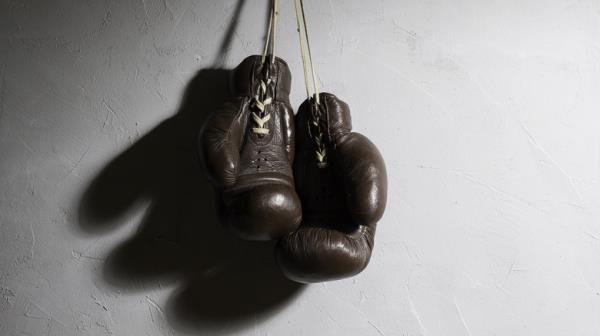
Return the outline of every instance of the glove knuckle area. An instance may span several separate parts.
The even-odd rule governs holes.
[[[226,222],[228,229],[241,238],[249,240],[270,240],[277,239],[294,231],[300,224],[302,213],[300,199],[292,187],[282,184],[264,184],[241,191],[226,191],[224,196],[228,211],[228,218]]]
[[[338,148],[335,160],[336,164],[339,165],[342,176],[343,183],[346,187],[348,206],[356,221],[360,224],[366,225],[376,222],[382,217],[386,207],[387,201],[387,174],[384,161],[381,155],[373,143],[366,137],[358,133],[352,133]]]
[[[313,227],[304,225],[294,233],[281,239],[276,246],[276,258],[281,269],[288,278],[299,282],[310,283],[334,280],[352,276],[359,273],[367,266],[372,252],[373,240],[373,231],[366,227],[355,234],[345,233],[329,227]]]

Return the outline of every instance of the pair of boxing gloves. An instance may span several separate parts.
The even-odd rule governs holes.
[[[361,134],[353,132],[348,105],[332,94],[320,93],[318,109],[312,99],[302,103],[295,118],[289,99],[291,84],[291,75],[288,65],[281,59],[263,61],[262,56],[250,56],[233,70],[231,84],[233,96],[208,119],[199,139],[201,152],[208,176],[220,196],[220,216],[224,225],[239,237],[250,240],[277,240],[275,255],[280,268],[287,277],[298,282],[308,283],[339,279],[357,274],[367,266],[373,249],[376,224],[383,214],[387,196],[387,178],[384,161],[374,144]]]

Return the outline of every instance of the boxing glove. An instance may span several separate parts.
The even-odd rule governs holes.
[[[260,56],[250,56],[233,70],[231,80],[232,98],[210,117],[202,132],[201,141],[202,155],[208,176],[221,198],[221,219],[225,226],[240,237],[249,240],[269,240],[276,239],[295,230],[301,222],[301,204],[295,189],[292,169],[295,147],[294,115],[289,100],[291,81],[291,74],[287,63],[279,58],[262,61]]]
[[[303,210],[302,224],[296,231],[278,241],[275,252],[278,263],[284,274],[290,279],[305,283],[333,280],[351,276],[360,272],[367,266],[373,249],[376,224],[385,211],[387,195],[387,176],[383,159],[374,144],[361,134],[352,132],[351,116],[348,105],[331,94],[321,93],[319,107],[307,100],[299,108],[296,118],[296,159],[294,166],[296,189],[301,199]]]

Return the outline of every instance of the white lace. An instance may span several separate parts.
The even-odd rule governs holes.
[[[320,104],[319,88],[317,83],[315,67],[312,58],[306,17],[303,4],[303,0],[294,0],[297,28],[299,34],[300,48],[307,96],[308,100],[311,104],[311,117],[308,124],[308,131],[316,146],[315,153],[318,167],[323,168],[327,167],[327,152],[323,138],[323,132],[321,128],[320,118],[319,114]],[[312,76],[312,84],[314,92],[312,96],[315,99],[311,99],[309,78],[308,71],[308,67],[307,63],[309,63]]]
[[[265,125],[271,118],[270,113],[266,113],[267,106],[272,103],[273,99],[269,95],[269,86],[275,83],[269,78],[266,82],[262,79],[253,100],[253,106],[258,109],[259,113],[252,112],[252,116],[253,122],[258,126],[251,129],[254,134],[267,135],[271,132]],[[268,54],[270,54],[271,61],[269,62],[274,63],[275,59],[275,48],[276,32],[279,2],[278,0],[272,0],[267,31],[267,35],[262,55],[261,64],[265,63]]]
[[[264,126],[271,118],[270,112],[265,114],[266,107],[271,104],[273,100],[268,95],[269,92],[268,87],[274,83],[271,79],[268,79],[266,83],[261,80],[257,93],[254,98],[254,106],[259,110],[261,115],[264,114],[262,117],[254,112],[252,112],[253,121],[259,126],[252,128],[252,132],[258,134],[265,135],[269,134],[269,129]]]

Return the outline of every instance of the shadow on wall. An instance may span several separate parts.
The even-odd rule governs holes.
[[[92,182],[81,199],[79,227],[87,233],[102,234],[124,220],[133,207],[148,200],[150,204],[135,235],[112,251],[104,264],[103,277],[108,283],[122,291],[136,292],[160,287],[171,282],[184,283],[170,298],[166,308],[167,318],[174,328],[179,330],[230,331],[267,318],[293,299],[304,287],[286,279],[277,268],[273,255],[273,244],[241,241],[225,232],[218,223],[215,194],[205,175],[197,153],[197,134],[208,115],[228,98],[228,81],[231,70],[219,69],[202,69],[188,85],[181,107],[176,115],[166,120],[109,163]],[[232,29],[235,25],[244,0],[240,0],[218,57],[222,60],[227,50]]]

